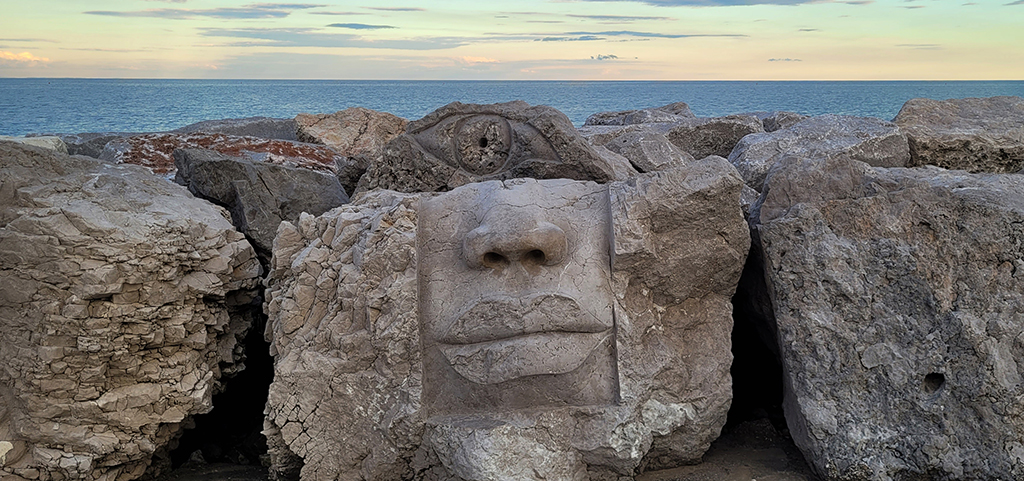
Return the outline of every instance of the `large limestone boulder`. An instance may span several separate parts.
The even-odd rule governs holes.
[[[954,99],[941,101],[919,98],[906,102],[894,120],[906,134],[910,142],[912,166],[931,165],[974,172],[992,172],[997,173],[1018,172],[1024,165],[1024,98],[1012,96]]]
[[[55,136],[16,137],[0,135],[0,142],[12,142],[39,147],[66,154],[68,153],[68,147],[59,137]]]
[[[810,118],[774,132],[751,135],[740,140],[728,158],[738,169],[748,186],[760,191],[769,169],[786,156],[794,156],[804,158],[847,158],[882,167],[903,167],[911,160],[907,138],[897,125],[877,118],[846,116],[828,114]]]
[[[359,107],[353,107],[330,114],[314,114],[300,113],[296,118],[298,140],[305,142],[327,145],[348,158],[348,162],[344,164],[338,174],[349,193],[353,192],[361,177],[371,165],[382,162],[384,147],[393,139],[404,132],[409,122],[405,119],[386,112],[381,112]]]
[[[218,133],[193,132],[189,133],[156,133],[117,138],[107,143],[99,158],[108,162],[140,165],[149,168],[152,172],[173,178],[176,172],[173,155],[175,149],[198,148],[214,150],[226,155],[247,157],[252,160],[336,174],[348,163],[347,159],[330,148],[322,145],[263,138],[230,136]]]
[[[677,102],[663,106],[636,110],[601,112],[590,115],[585,121],[584,126],[618,126],[657,123],[674,123],[682,120],[696,118],[686,102]]]
[[[681,150],[688,153],[698,159],[713,155],[724,157],[729,157],[734,148],[741,139],[748,135],[764,132],[762,123],[757,117],[745,115],[732,115],[723,117],[687,119],[674,124],[665,133],[666,138]]]
[[[793,158],[782,161],[770,174],[755,218],[761,239],[785,374],[785,410],[793,439],[819,474],[829,480],[972,479],[1024,479],[1024,288],[1024,177],[1017,175],[976,175],[936,168],[908,169],[876,168],[844,157],[824,161]]]
[[[259,253],[269,259],[279,224],[283,221],[297,222],[301,212],[317,215],[348,202],[348,197],[336,176],[311,170],[261,162],[253,162],[243,158],[228,156],[208,149],[177,149],[173,154],[177,171],[175,181],[185,186],[195,195],[225,207],[229,210],[234,225],[249,238]]]
[[[738,202],[742,183],[727,160],[714,158],[679,169],[640,175],[628,181],[605,184],[568,180],[517,179],[469,184],[441,194],[402,194],[378,189],[319,217],[302,216],[297,225],[283,222],[277,238],[267,292],[268,336],[276,362],[267,408],[267,432],[275,471],[308,480],[489,479],[556,480],[615,479],[645,469],[697,462],[723,426],[731,399],[730,364],[731,298],[750,242]]]
[[[545,106],[531,106],[521,100],[507,103],[483,105],[452,103],[408,124],[407,131],[386,145],[381,162],[372,163],[359,183],[358,192],[382,188],[406,192],[432,192],[449,190],[471,182],[527,177],[542,179],[563,178],[604,182],[623,179],[636,173],[624,158],[600,154],[582,138],[565,115],[555,109]]]
[[[240,369],[241,347],[236,343],[250,326],[241,312],[249,304],[261,270],[251,247],[229,222],[224,211],[137,166],[113,165],[84,157],[71,157],[0,141],[0,309],[0,478],[7,480],[131,480],[156,465],[191,416],[209,411],[222,374]]]
[[[648,126],[634,126],[636,127],[622,129],[619,134],[603,143],[602,146],[628,159],[633,168],[642,173],[682,167],[694,161],[693,156],[677,147],[665,136],[663,128],[652,128]]]
[[[801,121],[809,118],[809,116],[793,112],[785,111],[758,111],[742,114],[740,115],[748,115],[756,117],[761,121],[765,132],[771,132],[792,126]]]

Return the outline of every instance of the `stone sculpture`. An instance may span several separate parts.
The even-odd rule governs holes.
[[[467,183],[523,177],[544,178],[564,178],[604,182],[624,179],[636,173],[627,162],[597,153],[579,134],[565,115],[555,109],[545,106],[531,106],[520,100],[506,103],[483,105],[452,103],[408,124],[406,132],[388,143],[379,162],[372,163],[360,181],[357,192],[380,188],[409,192],[432,192],[449,190]]]
[[[266,432],[276,473],[310,479],[557,479],[566,480],[611,479],[645,469],[697,461],[722,428],[731,398],[730,367],[731,298],[749,246],[748,230],[738,207],[742,180],[728,161],[712,157],[685,168],[640,175],[629,181],[604,184],[567,180],[518,179],[469,184],[441,194],[405,194],[377,190],[318,217],[302,216],[297,224],[281,223],[267,289],[268,336],[275,359],[275,379],[268,399]]]

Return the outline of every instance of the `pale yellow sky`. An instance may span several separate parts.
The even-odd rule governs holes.
[[[911,0],[643,0],[395,1],[389,0],[279,3],[239,0],[43,0],[35,2],[0,0],[0,77],[395,79],[722,80],[1024,80],[1024,0],[979,1]]]

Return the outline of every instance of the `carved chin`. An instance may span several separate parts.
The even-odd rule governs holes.
[[[549,374],[564,374],[578,369],[596,348],[611,335],[611,330],[596,333],[560,332],[542,332],[494,341],[457,345],[439,345],[440,350],[455,371],[470,381],[480,384],[494,384],[525,376]]]

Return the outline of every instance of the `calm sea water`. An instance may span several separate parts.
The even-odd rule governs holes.
[[[52,79],[0,79],[0,135],[117,131],[134,132],[170,130],[203,120],[260,116],[290,118],[299,113],[328,113],[355,106],[385,111],[413,120],[449,102],[490,103],[520,99],[532,104],[548,104],[564,112],[578,127],[594,112],[652,107],[680,101],[687,102],[697,116],[715,116],[762,110],[785,110],[811,115],[830,113],[892,119],[906,100],[918,97],[938,99],[1008,95],[1024,96],[1024,81],[895,81],[855,82],[807,81],[794,82],[668,81],[328,81],[260,80]]]

